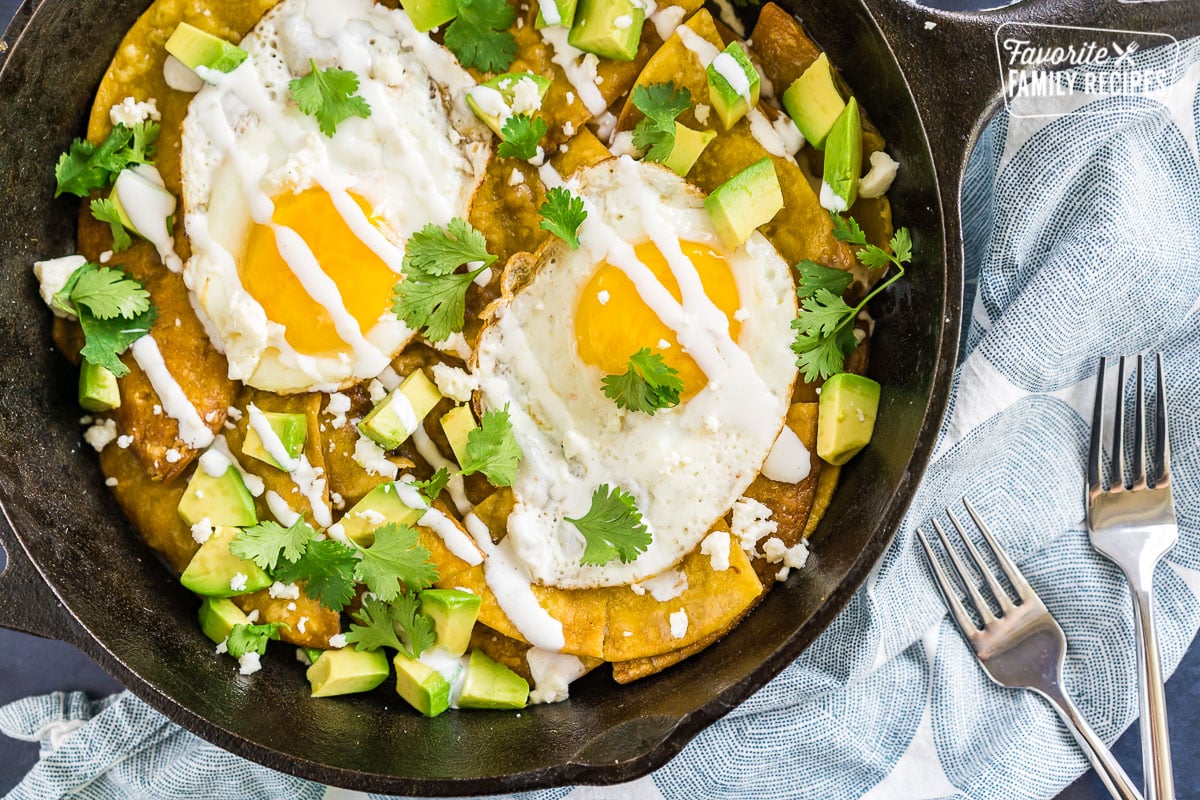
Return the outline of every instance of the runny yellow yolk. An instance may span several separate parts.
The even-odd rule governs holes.
[[[683,351],[674,333],[641,298],[634,283],[618,268],[604,261],[593,273],[580,297],[575,319],[575,334],[581,359],[607,374],[624,374],[630,357],[642,347],[661,354],[666,364],[677,370],[684,385],[683,399],[689,399],[707,385],[708,380],[694,360]],[[707,246],[689,242],[681,242],[681,249],[696,268],[706,294],[728,319],[731,338],[736,342],[740,332],[740,324],[733,315],[741,305],[736,280],[726,260]],[[680,289],[664,256],[652,242],[646,242],[634,248],[637,256],[677,301],[681,300]]]
[[[337,210],[330,195],[322,188],[314,187],[297,194],[287,192],[275,198],[274,223],[295,230],[307,244],[324,273],[336,284],[343,304],[365,333],[375,326],[381,315],[390,308],[393,288],[398,276],[350,229]],[[262,305],[268,319],[285,327],[285,339],[297,352],[308,355],[330,355],[348,350],[349,346],[337,332],[333,320],[325,305],[312,298],[279,252],[274,231],[269,226],[255,225],[251,232],[239,272],[244,288]],[[370,215],[370,210],[361,198],[355,197],[356,202]]]

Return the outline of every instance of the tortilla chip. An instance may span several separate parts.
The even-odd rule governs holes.
[[[298,599],[271,598],[268,590],[264,589],[256,592],[231,598],[235,604],[245,612],[259,611],[258,623],[280,623],[288,626],[280,630],[280,640],[300,647],[329,648],[329,637],[341,632],[341,615],[322,606],[315,600],[309,598],[302,590]],[[305,623],[301,631],[301,619]]]
[[[828,464],[822,461],[822,465],[818,480],[813,503],[803,533],[803,538],[808,539],[811,535],[828,509],[835,491],[841,467]]]
[[[177,508],[186,488],[186,481],[181,478],[169,481],[157,480],[146,469],[132,449],[124,449],[113,443],[103,449],[99,455],[101,469],[105,476],[118,482],[111,487],[114,496],[126,517],[144,540],[176,573],[182,573],[200,545],[193,540],[189,527],[178,514]]]
[[[577,171],[583,168],[597,164],[613,156],[607,146],[603,143],[588,129],[584,128],[575,136],[566,143],[566,151],[560,150],[551,157],[551,163],[554,169],[566,180]]]
[[[775,3],[769,2],[762,6],[758,19],[750,38],[755,61],[762,73],[774,86],[778,97],[819,57],[821,51],[804,32],[794,17]]]

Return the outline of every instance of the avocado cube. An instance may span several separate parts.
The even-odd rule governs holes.
[[[466,463],[466,450],[470,432],[478,427],[471,408],[465,404],[454,408],[442,417],[440,421],[445,434],[458,463],[463,467]]]
[[[681,176],[685,177],[698,159],[702,152],[717,135],[715,131],[706,130],[702,131],[696,131],[676,121],[675,126],[675,140],[668,157],[661,162]]]
[[[540,107],[551,82],[549,78],[530,72],[500,74],[466,92],[465,99],[467,104],[481,121],[503,139],[503,125],[513,113],[530,113],[533,106]],[[536,103],[532,96],[536,93]]]
[[[206,517],[213,526],[247,527],[257,524],[258,520],[254,502],[237,468],[231,465],[218,477],[211,476],[198,464],[178,505],[178,512],[185,522],[192,526]]]
[[[234,626],[241,624],[249,624],[249,617],[228,598],[218,597],[208,597],[203,602],[198,613],[200,626],[203,633],[215,643],[219,643],[227,639]]]
[[[758,227],[770,221],[783,207],[783,195],[773,163],[769,157],[753,163],[716,188],[704,201],[705,207],[716,230],[725,246],[731,250],[740,247]]]
[[[303,450],[307,436],[307,418],[305,414],[274,412],[262,412],[272,430],[282,445],[290,459],[297,459]],[[258,432],[253,426],[248,426],[242,449],[244,455],[252,457],[278,469],[285,469],[266,449]]]
[[[707,68],[707,75],[710,103],[727,131],[747,113],[758,104],[761,79],[756,69],[739,42],[731,42],[724,51],[716,56]]]
[[[401,5],[409,17],[417,31],[423,33],[440,26],[455,18],[458,13],[458,5],[456,0],[401,0]]]
[[[413,525],[425,514],[424,510],[411,508],[401,498],[400,491],[417,492],[411,486],[398,491],[393,481],[377,485],[343,516],[339,522],[346,537],[361,547],[369,547],[374,541],[374,530],[380,525],[390,523],[401,525]],[[375,522],[379,517],[383,517],[381,522]]]
[[[246,60],[248,53],[241,48],[223,39],[182,21],[166,42],[165,49],[178,60],[194,71],[200,66],[219,72],[230,73]]]
[[[481,596],[468,592],[452,589],[427,589],[420,593],[421,612],[433,620],[436,637],[436,645],[453,656],[462,656],[469,646],[471,635],[482,601]]]
[[[473,650],[470,655],[458,703],[461,709],[520,709],[527,705],[529,686],[527,681],[507,667],[495,661],[479,650]]]
[[[272,579],[254,562],[234,555],[228,547],[237,534],[237,529],[229,527],[220,527],[215,529],[212,535],[198,550],[181,575],[180,581],[185,587],[199,595],[207,597],[228,597],[255,592],[271,585]]]
[[[547,27],[558,26],[570,28],[573,23],[576,12],[577,0],[547,0],[539,3],[539,10],[535,20],[535,28],[539,29]],[[557,16],[555,21],[549,22],[544,15],[543,9],[551,7],[555,10],[551,12]]]
[[[858,102],[852,97],[835,123],[826,140],[821,203],[829,211],[843,212],[853,205],[857,197],[857,189],[862,170],[862,129]]]
[[[621,61],[631,61],[636,56],[645,19],[645,9],[633,0],[578,0],[575,17],[568,35],[568,44],[579,49],[603,57]]]
[[[404,442],[416,429],[423,419],[443,397],[422,370],[418,369],[404,379],[402,383],[385,397],[358,425],[360,432],[387,450],[394,449]]]
[[[307,669],[306,676],[310,684],[312,697],[325,697],[366,692],[375,688],[385,681],[390,674],[390,666],[383,650],[361,651],[347,647],[326,652]]]
[[[828,379],[822,386],[819,398],[817,440],[817,454],[828,463],[835,465],[844,464],[864,448],[871,439],[877,414],[881,390],[880,384],[870,378],[850,373],[837,373]]]
[[[826,139],[835,122],[842,113],[846,104],[837,88],[828,58],[823,52],[784,93],[782,100],[785,109],[809,144],[818,150],[824,150]]]
[[[81,366],[78,395],[80,406],[90,412],[101,412],[117,408],[122,404],[116,376],[106,368],[84,360]]]
[[[449,708],[450,684],[443,676],[431,667],[419,661],[397,653],[393,661],[396,671],[396,692],[418,711],[429,718],[437,716]]]

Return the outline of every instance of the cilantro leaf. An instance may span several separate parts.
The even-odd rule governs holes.
[[[630,357],[627,371],[620,375],[609,375],[602,379],[603,393],[615,402],[619,408],[647,413],[652,416],[658,410],[679,405],[683,384],[677,370],[667,365],[660,354],[654,353],[648,348],[642,348]]]
[[[498,257],[487,252],[487,243],[482,233],[461,218],[453,218],[444,229],[429,223],[409,239],[403,261],[403,268],[406,273],[417,272],[430,275],[445,275],[453,273],[460,266],[474,262],[482,262],[486,267],[495,262]]]
[[[806,382],[812,382],[820,378],[826,378],[833,374],[843,371],[845,358],[854,351],[858,344],[851,325],[840,329],[833,336],[824,336],[808,331],[802,331],[791,346],[797,357],[797,364]]]
[[[126,229],[114,202],[111,197],[103,199],[95,199],[90,204],[90,209],[94,218],[100,221],[109,223],[113,240],[113,251],[119,253],[131,247],[132,241]]]
[[[117,318],[109,319],[98,319],[85,307],[77,308],[77,317],[87,341],[81,351],[81,356],[92,364],[106,368],[118,378],[128,374],[129,370],[119,358],[134,342],[149,333],[157,315],[157,310],[153,305],[132,319]]]
[[[120,123],[115,126],[103,143],[98,147],[83,139],[75,139],[68,151],[61,156],[56,166],[55,173],[57,186],[55,198],[65,193],[85,197],[92,191],[111,186],[118,174],[131,164],[151,163],[154,153],[154,145],[160,129],[158,124],[148,121],[136,124],[132,129]]]
[[[588,216],[582,199],[573,195],[567,189],[560,187],[553,187],[546,192],[546,200],[538,211],[542,217],[539,226],[567,242],[573,250],[579,248],[578,228]]]
[[[905,264],[912,260],[912,246],[911,235],[908,229],[905,227],[896,230],[892,238],[889,243],[896,263]]]
[[[580,564],[602,566],[617,558],[624,563],[634,560],[649,547],[652,537],[635,505],[633,497],[619,488],[603,484],[594,491],[589,511],[580,519],[567,518],[585,538],[585,549],[580,560]]]
[[[516,22],[517,10],[503,0],[458,0],[458,14],[445,30],[444,45],[453,52],[463,66],[469,68],[473,67],[486,72],[503,72],[511,65],[516,55],[516,41],[507,29]]]
[[[645,116],[635,127],[633,133],[633,144],[644,152],[643,160],[661,162],[667,158],[674,147],[676,118],[691,106],[691,93],[686,87],[676,88],[673,82],[634,86],[631,101]]]
[[[315,531],[302,518],[298,518],[293,524],[286,528],[273,521],[265,521],[251,527],[239,530],[229,547],[231,553],[252,560],[261,568],[268,571],[275,570],[281,557],[290,561],[296,561],[300,559],[309,543],[314,539]]]
[[[831,335],[839,328],[846,317],[853,314],[853,310],[844,300],[827,289],[821,288],[801,302],[797,319],[793,321],[793,327],[803,330],[810,330],[822,335]]]
[[[548,124],[540,117],[531,117],[526,114],[514,114],[506,120],[501,130],[501,142],[497,151],[499,156],[527,160],[537,157],[538,143],[548,131]]]
[[[371,108],[364,98],[358,95],[359,79],[355,73],[337,68],[318,69],[315,60],[310,59],[311,72],[306,76],[292,80],[289,84],[289,91],[303,113],[316,118],[321,132],[328,137],[333,137],[339,124],[352,117],[370,118]]]
[[[354,597],[355,583],[354,574],[358,559],[356,549],[333,540],[311,540],[300,559],[294,560],[285,559],[280,561],[274,577],[281,582],[305,583],[304,590],[306,595],[332,611],[340,612]]]
[[[130,320],[150,308],[150,296],[141,283],[131,278],[121,270],[89,264],[77,270],[66,294],[66,298],[76,306],[86,306],[96,319],[111,319],[118,316]]]
[[[867,245],[866,235],[853,217],[844,217],[834,212],[830,212],[833,225],[833,235],[840,241],[855,245],[863,246]]]
[[[436,639],[433,619],[420,612],[419,600],[415,592],[399,596],[391,606],[390,615],[394,626],[399,628],[408,647],[405,654],[415,659],[425,650],[434,645]]]
[[[800,299],[811,297],[820,289],[824,289],[836,295],[842,295],[853,281],[853,275],[847,271],[827,267],[806,259],[795,266],[798,274],[797,292]]]
[[[432,503],[441,493],[445,488],[449,482],[450,474],[446,467],[441,467],[429,479],[422,481],[416,481],[412,484],[421,494],[427,502]]]
[[[226,640],[227,653],[236,659],[250,652],[254,652],[261,656],[266,654],[268,640],[278,640],[280,628],[288,627],[281,623],[265,623],[263,624],[240,624],[234,625]]]
[[[415,594],[399,595],[391,605],[377,599],[366,599],[346,634],[346,641],[360,651],[378,650],[383,647],[390,647],[410,658],[415,658],[434,644],[435,638],[433,620],[419,611],[419,602]]]
[[[430,560],[430,551],[421,545],[416,530],[407,525],[398,525],[389,523],[374,530],[375,540],[370,547],[360,549],[361,558],[355,568],[354,577],[365,584],[371,592],[384,601],[391,601],[399,595],[401,582],[409,591],[416,591],[432,584],[438,577],[436,566]]]
[[[502,410],[493,410],[485,412],[480,420],[480,426],[469,431],[462,474],[467,476],[481,471],[493,486],[511,486],[522,454],[513,432],[507,406]]]

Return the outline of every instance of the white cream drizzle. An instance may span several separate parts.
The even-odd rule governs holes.
[[[279,523],[285,527],[289,527],[302,517],[301,515],[291,508],[284,498],[272,490],[267,490],[265,496],[268,507],[272,514]]]
[[[811,470],[811,454],[790,426],[784,425],[761,470],[763,476],[771,480],[787,483],[797,483],[807,478]]]
[[[134,359],[146,375],[159,398],[164,412],[178,423],[179,438],[190,447],[197,449],[206,447],[214,441],[214,435],[168,369],[155,339],[148,333],[133,343],[131,350]]]
[[[468,535],[448,516],[430,505],[414,486],[404,481],[399,481],[394,484],[398,497],[404,505],[410,509],[424,512],[417,521],[417,525],[429,529],[438,534],[452,554],[473,566],[482,563],[483,559],[479,549]]]
[[[597,61],[596,56],[585,53],[569,44],[567,40],[569,32],[566,27],[546,27],[541,30],[542,38],[551,45],[554,51],[552,62],[560,66],[583,104],[594,117],[604,114],[608,104],[595,82],[597,75]]]

